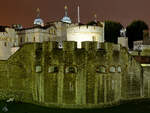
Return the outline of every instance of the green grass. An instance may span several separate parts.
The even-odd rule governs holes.
[[[149,113],[150,113],[150,101],[140,101],[138,102],[131,102],[122,104],[118,106],[108,108],[98,109],[67,109],[51,108],[43,107],[36,105],[24,103],[15,102],[13,103],[9,103],[7,106],[7,107],[9,111],[5,113]],[[2,112],[2,108],[5,106],[5,102],[4,101],[0,101],[0,113],[3,113],[5,112]]]

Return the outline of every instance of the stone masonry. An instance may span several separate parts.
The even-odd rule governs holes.
[[[91,42],[87,41],[82,43],[82,47],[77,49],[77,43],[72,41],[67,43],[67,41],[63,42],[63,48],[58,48],[58,43],[54,41],[52,42],[35,43],[29,44],[25,44],[14,54],[7,60],[0,60],[0,99],[4,99],[13,98],[17,101],[32,103],[50,107],[80,108],[85,108],[102,107],[111,105],[116,104],[120,102],[120,100],[125,100],[141,98],[148,97],[148,96],[143,89],[143,73],[141,65],[128,53],[127,49],[115,44],[107,43],[103,43]]]

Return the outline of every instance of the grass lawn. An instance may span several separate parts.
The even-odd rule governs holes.
[[[20,103],[16,102],[7,104],[8,112],[5,113],[149,113],[150,113],[150,101],[141,101],[139,102],[132,102],[121,104],[121,105],[109,108],[97,109],[65,109],[53,108],[41,107],[36,105],[24,103]],[[0,101],[0,113],[4,113],[2,110],[2,109],[5,105],[5,102],[4,101]]]

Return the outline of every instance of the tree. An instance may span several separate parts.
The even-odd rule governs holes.
[[[100,21],[94,22],[96,21],[91,21],[87,23],[87,25],[96,26],[98,26],[103,27],[103,26]]]
[[[120,37],[120,31],[123,27],[124,26],[120,24],[120,23],[112,21],[105,21],[105,29],[104,27],[105,34],[104,32],[105,37],[105,41],[108,42],[116,43],[117,45],[118,39],[119,35]]]
[[[133,21],[131,24],[128,25],[126,29],[127,29],[127,33],[126,34],[128,38],[128,44],[130,49],[134,48],[133,47],[133,41],[142,40],[143,40],[143,30],[148,30],[148,26],[144,21],[138,20]]]
[[[97,25],[97,22],[93,21],[91,21],[86,24],[88,25]]]

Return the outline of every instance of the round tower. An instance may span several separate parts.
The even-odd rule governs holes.
[[[103,32],[104,34],[104,26],[100,27],[102,26],[83,25],[79,25],[81,26],[75,26],[67,28],[67,41],[76,41],[77,43],[77,47],[80,48],[81,48],[81,42],[86,41],[91,41],[104,42],[104,37]]]

